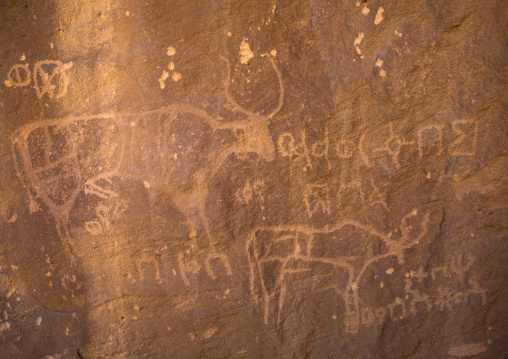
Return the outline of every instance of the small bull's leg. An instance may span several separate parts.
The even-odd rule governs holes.
[[[65,253],[67,254],[72,264],[76,262],[76,256],[74,250],[72,238],[69,230],[67,221],[58,219],[56,225],[57,232],[60,239],[63,245]]]
[[[213,259],[219,259],[224,267],[227,275],[232,275],[232,271],[226,253],[218,253],[215,248],[215,244],[211,235],[209,227],[209,220],[205,213],[205,200],[201,200],[198,209],[200,218],[205,231],[206,236],[208,241],[209,248],[209,252],[205,258],[205,269],[208,275],[214,280],[216,279],[216,275],[212,268],[211,263]]]

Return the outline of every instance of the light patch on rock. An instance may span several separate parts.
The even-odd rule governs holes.
[[[37,327],[38,326],[40,326],[42,321],[42,317],[39,316],[36,320]]]
[[[165,80],[169,77],[169,73],[167,71],[163,71],[160,77],[159,78],[160,88],[163,89],[165,88]]]
[[[380,71],[380,76],[384,78],[387,76],[386,71],[382,69]]]
[[[461,357],[472,356],[485,352],[487,350],[486,346],[482,343],[469,343],[471,344],[466,344],[458,346],[451,347],[448,352],[448,355]]]
[[[173,62],[169,62],[168,65],[168,69],[171,71],[173,71],[175,67],[174,63]]]
[[[145,181],[143,183],[145,187],[146,188],[150,188],[151,186],[149,182]]]
[[[130,16],[130,12],[128,11],[126,11],[125,14],[127,17]]]
[[[374,20],[374,24],[377,25],[381,23],[384,19],[383,15],[384,11],[384,8],[382,7],[381,6],[378,10],[378,11]]]
[[[392,268],[390,268],[386,270],[386,273],[390,275],[390,274],[394,273],[394,269]]]
[[[384,61],[378,58],[375,64],[375,66],[380,68],[381,67],[382,67],[384,62],[382,62]]]
[[[26,59],[26,57],[24,53],[23,53],[20,58],[20,61],[25,61]]]
[[[39,207],[34,199],[30,198],[29,201],[29,213],[34,213],[40,210],[40,207]]]
[[[366,5],[365,8],[364,6],[361,12],[362,14],[363,15],[365,16],[369,14],[370,10]]]
[[[181,73],[175,72],[174,74],[173,72],[172,79],[175,82],[177,82],[182,79],[182,77]]]
[[[364,57],[360,48],[359,47],[364,37],[364,35],[361,31],[355,39],[353,44],[354,44],[356,51],[361,58],[363,59]]]
[[[17,290],[13,287],[12,286],[6,294],[6,298],[8,298]]]
[[[217,331],[217,328],[215,327],[213,328],[211,328],[204,331],[203,335],[204,339],[208,339],[212,337]]]
[[[17,219],[17,213],[14,213],[10,219],[9,218],[8,223],[14,223]]]
[[[270,55],[273,57],[276,57],[277,55],[277,51],[274,49],[270,51]]]
[[[240,45],[240,49],[239,53],[240,59],[241,64],[248,64],[248,63],[254,56],[253,52],[250,50],[250,46],[249,45],[246,41],[242,41]]]
[[[0,323],[0,332],[6,330],[8,330],[10,327],[11,326],[9,322],[4,322],[6,323]]]
[[[172,56],[176,54],[176,49],[174,47],[170,46],[167,49],[167,54],[168,56]]]
[[[229,32],[227,32],[227,36],[230,37],[232,36],[232,34],[229,30]]]

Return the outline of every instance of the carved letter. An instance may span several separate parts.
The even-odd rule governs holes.
[[[31,79],[31,71],[29,70],[27,65],[21,64],[17,64],[12,67],[7,75],[7,79],[4,82],[5,86],[10,87],[14,86],[15,87],[19,87],[26,86],[30,83]]]
[[[304,201],[306,205],[307,212],[308,218],[311,218],[320,208],[322,212],[329,214],[330,212],[329,188],[327,184],[320,185],[312,184],[308,184],[304,192]]]
[[[43,95],[47,93],[50,98],[60,98],[66,94],[69,80],[65,71],[71,68],[73,64],[70,62],[65,64],[59,61],[44,60],[46,61],[40,61],[35,63],[33,72],[34,86],[35,91],[38,98],[41,99]],[[52,83],[54,79],[59,81],[56,84]]]
[[[450,145],[451,149],[449,154],[456,156],[473,156],[476,154],[477,146],[477,122],[474,120],[457,120],[452,123],[452,127],[457,136]]]

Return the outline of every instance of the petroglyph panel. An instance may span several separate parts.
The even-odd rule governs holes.
[[[11,358],[396,358],[501,358],[508,354],[505,259],[508,230],[508,138],[505,133],[506,13],[499,1],[424,2],[320,1],[120,1],[29,0],[0,3],[0,279],[0,353]]]

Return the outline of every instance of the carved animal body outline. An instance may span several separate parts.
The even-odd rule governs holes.
[[[325,229],[318,229],[307,226],[288,225],[274,226],[262,226],[255,229],[251,232],[246,243],[246,252],[249,269],[249,286],[252,299],[256,303],[262,300],[264,323],[269,324],[269,314],[272,301],[276,301],[276,327],[280,325],[284,302],[284,295],[286,294],[285,275],[310,271],[309,264],[314,263],[330,264],[334,266],[345,270],[348,274],[348,283],[346,288],[340,288],[336,285],[326,287],[321,290],[333,289],[345,302],[345,323],[346,331],[354,333],[358,332],[361,320],[359,289],[358,284],[369,265],[378,261],[383,258],[395,256],[399,262],[403,262],[404,251],[418,244],[427,232],[429,220],[429,213],[425,213],[422,220],[420,233],[414,238],[410,238],[410,226],[405,222],[418,214],[416,209],[403,216],[400,227],[403,236],[398,240],[391,239],[391,235],[377,230],[371,226],[349,219],[343,219],[333,226]],[[358,256],[330,257],[313,256],[312,251],[313,242],[318,234],[328,234],[338,231],[347,226],[355,227],[381,239],[386,246],[386,251],[376,256],[369,257],[360,267],[353,265]],[[273,293],[268,290],[263,272],[262,265],[269,262],[280,263],[280,269],[276,278],[270,278],[274,284]],[[281,234],[272,239],[265,248],[259,248],[257,241],[257,234],[261,231],[270,231]],[[290,242],[287,256],[275,255],[269,255],[275,243],[288,240]],[[305,235],[302,244],[301,237],[301,233]],[[296,268],[285,268],[290,265]]]
[[[270,163],[275,157],[275,147],[268,126],[270,121],[282,108],[284,100],[284,90],[281,73],[273,58],[266,55],[278,79],[279,95],[276,107],[267,114],[255,113],[244,108],[235,101],[229,92],[229,88],[231,72],[229,60],[221,56],[226,63],[227,74],[224,84],[226,98],[235,112],[242,112],[248,119],[223,122],[216,120],[205,111],[189,104],[174,104],[163,108],[135,113],[89,115],[49,120],[43,120],[28,124],[14,131],[11,139],[13,157],[17,174],[29,194],[31,212],[38,209],[35,198],[40,198],[48,208],[56,223],[57,232],[70,258],[74,261],[74,246],[69,230],[69,216],[77,197],[82,191],[104,198],[108,198],[117,194],[99,186],[100,181],[109,181],[116,176],[129,177],[129,165],[137,155],[137,149],[130,148],[131,142],[138,128],[155,124],[159,132],[155,146],[163,156],[163,138],[161,134],[168,125],[180,115],[192,116],[208,126],[212,131],[223,130],[233,131],[237,137],[235,141],[210,154],[205,168],[200,170],[193,178],[199,191],[191,190],[186,193],[178,192],[169,182],[164,190],[170,194],[175,205],[185,216],[190,229],[190,236],[196,247],[194,225],[191,217],[197,212],[208,240],[209,250],[205,260],[205,267],[210,277],[216,279],[210,262],[217,259],[221,261],[228,275],[232,274],[230,266],[225,254],[216,252],[205,211],[205,204],[208,197],[207,178],[212,178],[231,154],[255,153]],[[84,175],[80,169],[80,161],[87,162],[84,154],[79,158],[78,139],[83,138],[83,132],[89,122],[98,122],[108,141],[100,141],[114,144],[108,148],[98,145],[101,158],[96,159],[96,167],[101,169]],[[56,160],[52,150],[54,133],[65,132],[57,147],[69,147]],[[56,182],[71,178],[68,191],[62,196],[61,192],[51,193],[50,187]],[[245,136],[238,138],[237,131],[242,131]],[[32,151],[40,152],[35,160]],[[38,131],[42,141],[36,141]],[[30,142],[31,135],[35,137],[32,144]],[[183,280],[189,285],[184,274]]]

